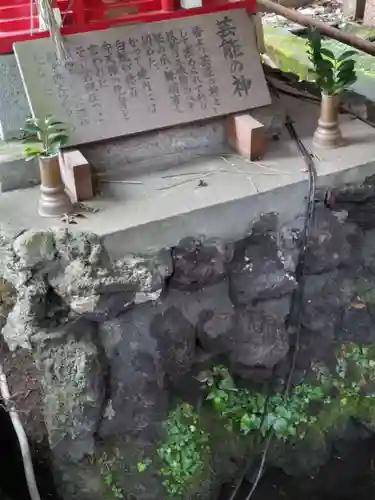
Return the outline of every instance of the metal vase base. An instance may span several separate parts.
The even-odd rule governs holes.
[[[330,95],[322,94],[322,97],[320,113],[320,117],[318,121],[318,126],[313,137],[313,145],[318,148],[331,149],[339,147],[343,143],[341,132],[339,126],[339,117],[340,95]]]
[[[69,197],[65,191],[65,187],[62,181],[58,155],[55,155],[51,157],[40,157],[39,161],[41,177],[41,185],[40,189],[41,193],[39,201],[39,207],[38,211],[39,215],[43,217],[58,218],[73,211],[73,206]]]
[[[64,186],[62,185],[59,187],[51,188],[44,186],[40,186],[41,194],[39,200],[38,214],[42,217],[55,218],[59,218],[66,214],[73,212],[73,207],[70,199],[64,190]]]

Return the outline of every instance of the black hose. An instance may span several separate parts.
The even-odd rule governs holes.
[[[296,280],[298,285],[293,298],[292,306],[292,310],[295,314],[292,316],[296,335],[295,343],[293,347],[292,360],[287,381],[284,390],[284,397],[287,398],[292,385],[293,375],[295,371],[296,361],[300,345],[300,335],[302,323],[302,303],[305,285],[305,275],[306,257],[308,250],[308,245],[314,218],[317,173],[316,172],[315,163],[312,156],[298,135],[292,121],[287,114],[285,125],[291,137],[295,142],[299,151],[305,162],[308,170],[309,182],[308,193],[304,225],[299,242],[299,253],[296,271]],[[270,429],[265,438],[265,444],[256,476],[246,500],[250,500],[257,487],[262,476],[265,465],[267,454],[273,438],[273,431]],[[235,494],[237,493],[247,471],[246,470],[235,490]],[[274,88],[272,89],[278,97],[278,89]],[[234,498],[232,493],[231,500]]]

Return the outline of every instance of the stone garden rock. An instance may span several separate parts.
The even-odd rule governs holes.
[[[42,373],[42,384],[44,392],[44,412],[50,445],[56,461],[59,457],[79,462],[85,455],[93,454],[95,437],[101,417],[104,394],[104,373],[100,362],[98,349],[94,341],[94,332],[92,326],[88,323],[68,325],[66,329],[54,332],[50,331],[42,334],[34,353],[37,366]]]
[[[24,232],[16,238],[13,245],[13,249],[15,256],[15,262],[17,267],[20,271],[25,270],[32,269],[38,266],[46,266],[49,261],[55,260],[56,252],[55,235],[53,231],[38,231],[30,230],[25,232]]]
[[[267,300],[281,297],[283,295],[291,293],[296,287],[296,281],[293,275],[284,269],[284,265],[279,256],[276,241],[276,236],[273,234],[252,234],[244,243],[244,248],[238,248],[230,265],[229,290],[231,299],[235,305],[243,306],[257,300]]]
[[[159,307],[151,303],[141,305],[130,310],[117,318],[103,323],[100,327],[99,334],[105,353],[110,376],[108,398],[103,420],[100,427],[100,437],[114,436],[120,433],[129,433],[137,435],[141,433],[154,432],[163,415],[166,401],[166,394],[164,390],[164,379],[165,373],[157,339],[151,335],[151,324],[154,318],[160,311]]]
[[[114,263],[119,275],[124,276],[129,284],[133,284],[136,288],[134,302],[138,304],[152,300],[158,299],[165,288],[165,281],[173,274],[173,264],[170,250],[164,249],[155,256],[130,256]]]
[[[353,281],[350,277],[345,276],[345,272],[336,271],[329,273],[314,276],[310,276],[306,279],[302,312],[302,325],[311,332],[320,332],[324,336],[332,340],[337,329],[340,328],[342,315],[345,308],[355,293]]]
[[[38,323],[44,321],[47,316],[47,303],[46,299],[48,287],[44,281],[39,279],[35,279],[28,282],[27,286],[18,289],[15,305],[8,315],[7,321],[2,330],[2,334],[10,349],[14,350],[18,348],[31,349],[31,341],[32,337],[38,329]]]
[[[301,476],[315,472],[326,462],[330,455],[330,447],[327,443],[324,434],[318,431],[306,439],[293,440],[289,443],[284,443],[281,441],[274,441],[271,446],[267,461],[269,465],[280,468],[289,476]]]
[[[289,349],[289,343],[288,336],[285,325],[286,317],[289,312],[290,302],[288,296],[281,299],[258,303],[257,305],[239,309],[234,323],[232,348],[229,355],[231,363],[249,367],[260,367],[271,368],[277,364],[287,353]]]
[[[73,233],[67,229],[0,233],[0,276],[12,285],[12,302],[1,325],[4,339],[12,351],[24,347],[41,372],[43,392],[42,406],[57,484],[64,500],[102,500],[112,495],[118,485],[123,497],[141,500],[164,500],[156,448],[163,437],[162,424],[166,417],[169,403],[177,396],[185,401],[201,401],[201,384],[193,377],[219,360],[228,365],[235,377],[261,383],[275,375],[277,387],[282,387],[289,372],[296,338],[292,328],[295,310],[296,271],[304,215],[279,227],[278,215],[268,214],[254,224],[246,237],[232,246],[218,240],[186,238],[175,247],[153,255],[126,256],[116,262],[111,261],[98,236],[83,232]],[[318,205],[309,245],[298,356],[293,383],[302,380],[312,361],[320,361],[330,366],[335,342],[357,341],[375,344],[375,235],[369,230],[360,245],[362,231],[350,221],[354,204],[372,204],[372,191],[364,188],[355,194],[342,191],[333,212],[323,205]],[[303,440],[283,451],[271,448],[268,464],[280,466],[287,474],[308,474],[327,460],[328,444],[318,439],[315,448]],[[143,477],[137,470],[137,463],[151,456],[154,461]],[[237,457],[239,462],[250,453],[246,452]],[[108,489],[108,473],[114,474]],[[230,480],[236,472],[231,469],[230,475],[224,480]],[[347,213],[343,203],[351,203]]]
[[[175,307],[170,307],[155,315],[150,326],[151,335],[156,340],[162,364],[168,376],[172,379],[181,375],[189,371],[193,364],[195,355],[196,336],[194,327],[185,317],[180,310]]]
[[[315,274],[336,268],[341,265],[348,264],[352,254],[352,247],[350,239],[355,237],[357,232],[356,227],[352,224],[343,222],[341,218],[335,216],[333,212],[324,206],[318,205],[316,208],[313,227],[309,236],[308,254],[306,261],[306,273]]]
[[[170,283],[170,287],[186,290],[195,289],[215,283],[221,280],[226,274],[226,264],[232,259],[232,247],[227,245],[222,240],[203,240],[192,238],[185,238],[173,249],[172,255],[174,266],[174,271]]]
[[[215,285],[205,287],[197,291],[191,292],[174,291],[163,301],[164,307],[174,307],[181,311],[184,316],[194,327],[196,331],[197,338],[201,347],[206,353],[217,354],[223,352],[229,348],[232,341],[231,330],[235,311],[228,294],[228,284],[227,280],[223,280]]]

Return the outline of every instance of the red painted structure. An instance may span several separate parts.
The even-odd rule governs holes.
[[[256,0],[203,0],[203,7],[195,9],[183,9],[176,3],[180,0],[54,0],[55,6],[59,8],[63,19],[62,34],[71,34],[104,29],[120,24],[140,22],[151,22],[200,14],[233,9],[244,8],[250,13],[255,12],[256,8]],[[31,10],[30,0],[0,0],[0,54],[11,53],[14,42],[48,37],[50,33],[38,31],[38,21],[35,4]]]

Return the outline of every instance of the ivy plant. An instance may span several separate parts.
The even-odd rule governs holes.
[[[36,157],[48,157],[55,156],[67,142],[69,138],[65,124],[62,122],[49,115],[42,119],[36,118],[30,118],[27,120],[25,125],[21,130],[25,135],[23,143],[29,145],[24,147],[24,153],[26,160],[30,160]]]
[[[227,428],[239,431],[244,434],[254,431],[258,431],[264,436],[272,430],[276,438],[284,440],[290,437],[296,437],[303,438],[309,425],[317,420],[309,411],[310,405],[314,400],[324,402],[324,393],[322,387],[305,384],[299,386],[286,398],[281,394],[276,393],[268,396],[259,392],[236,387],[226,367],[216,365],[204,380],[208,390],[207,400],[211,401],[214,407],[225,421]]]
[[[316,29],[310,29],[308,36],[308,47],[307,51],[309,59],[313,66],[312,75],[315,79],[316,83],[323,93],[331,96],[336,95],[347,89],[356,82],[357,78],[355,68],[355,61],[352,57],[358,54],[353,50],[346,51],[337,57],[331,50],[323,47],[320,32]]]
[[[197,484],[205,469],[209,452],[209,438],[207,434],[199,425],[199,418],[190,404],[181,404],[171,412],[164,424],[164,428],[166,436],[165,440],[158,450],[158,454],[163,464],[160,471],[163,478],[163,484],[168,498],[184,498],[187,492]]]

